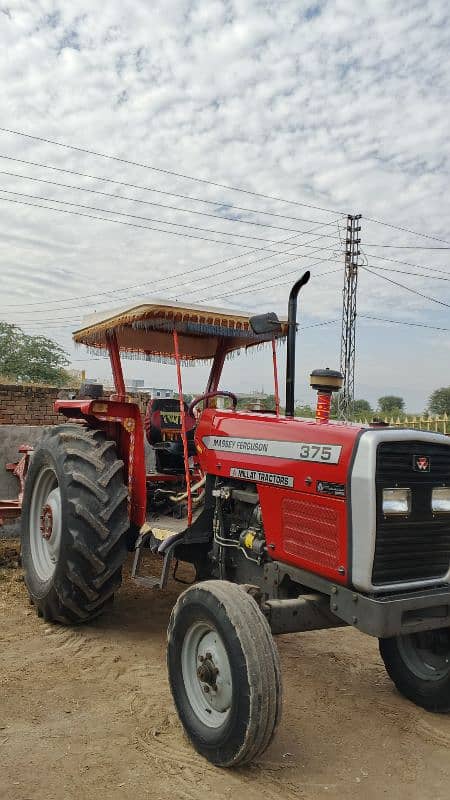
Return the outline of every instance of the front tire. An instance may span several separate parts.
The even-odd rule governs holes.
[[[379,640],[380,653],[388,673],[400,693],[417,705],[429,711],[441,713],[450,712],[450,628],[447,628]]]
[[[228,767],[245,764],[264,752],[272,739],[281,714],[281,681],[279,659],[269,626],[254,599],[239,586],[227,581],[204,581],[188,589],[179,598],[172,612],[168,629],[168,668],[170,684],[176,708],[184,729],[197,751],[215,765]]]
[[[118,459],[115,442],[108,440],[102,431],[89,429],[77,424],[66,424],[46,429],[33,454],[26,480],[22,511],[22,559],[28,592],[38,614],[49,621],[70,624],[88,621],[98,615],[120,585],[122,566],[127,554],[126,535],[129,525],[127,507],[127,491],[123,477],[123,462]]]

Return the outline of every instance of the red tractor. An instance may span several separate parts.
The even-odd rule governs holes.
[[[291,290],[287,322],[269,314],[252,317],[224,310],[155,301],[90,317],[74,335],[75,341],[110,355],[116,394],[105,397],[100,386],[85,387],[78,399],[57,401],[55,407],[69,421],[46,430],[30,459],[22,510],[22,553],[28,590],[39,616],[67,625],[87,621],[100,614],[121,584],[121,571],[129,549],[135,551],[132,576],[144,586],[165,589],[172,565],[187,561],[195,567],[196,582],[181,594],[172,612],[168,630],[168,672],[173,697],[181,721],[195,748],[214,764],[229,766],[245,763],[262,753],[273,737],[281,712],[281,683],[279,659],[272,635],[349,625],[378,638],[383,661],[398,690],[411,701],[433,712],[450,712],[450,442],[446,437],[432,433],[329,421],[331,393],[341,387],[340,373],[316,369],[310,381],[318,391],[316,420],[294,418],[294,379],[297,295],[310,276],[307,272]],[[263,344],[272,346],[276,408],[257,412],[237,409],[236,395],[218,389],[225,358],[236,351]],[[151,401],[143,424],[138,405],[127,399],[119,355],[176,362],[179,399]],[[212,361],[206,392],[187,407],[182,394],[181,363]],[[281,415],[278,393],[276,339],[287,336],[286,408]],[[150,551],[159,562],[158,577],[143,575],[143,555]],[[146,470],[146,452],[152,449],[157,471]],[[219,409],[219,396],[226,396],[232,408]]]

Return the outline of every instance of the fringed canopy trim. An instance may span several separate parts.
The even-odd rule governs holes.
[[[173,331],[177,330],[181,359],[186,362],[208,361],[214,357],[219,339],[225,338],[228,353],[270,341],[272,335],[255,335],[250,327],[249,321],[251,314],[224,309],[194,305],[188,306],[174,302],[154,299],[139,305],[91,315],[85,319],[83,326],[73,334],[75,343],[84,344],[95,351],[107,349],[107,334],[114,332],[121,352],[126,356],[148,360],[169,362],[174,358]],[[287,335],[287,322],[282,319],[282,330],[277,339]]]

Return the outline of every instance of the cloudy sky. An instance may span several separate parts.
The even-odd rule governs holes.
[[[0,6],[0,200],[1,212],[0,267],[2,319],[19,324],[28,332],[50,335],[68,350],[76,367],[104,379],[110,374],[106,360],[91,361],[72,347],[70,334],[84,314],[155,294],[248,309],[284,312],[290,283],[308,266],[314,275],[302,298],[296,397],[311,400],[306,379],[311,368],[339,365],[343,267],[341,239],[347,213],[361,213],[363,265],[359,276],[356,395],[373,400],[385,393],[403,394],[411,411],[422,410],[432,389],[449,384],[450,332],[450,190],[450,12],[446,0],[332,0],[312,3],[301,0],[115,0],[106,3],[5,0]],[[270,387],[270,356],[260,353],[228,363],[224,384],[241,391]],[[144,378],[149,385],[174,385],[173,367],[127,362],[127,376]],[[187,390],[202,389],[204,369],[189,369],[184,376]]]

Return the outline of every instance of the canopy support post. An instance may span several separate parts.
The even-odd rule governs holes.
[[[174,350],[176,364],[179,399],[181,420],[181,434],[183,446],[183,450],[187,496],[188,512],[187,525],[190,526],[192,521],[192,495],[190,477],[189,465],[188,446],[186,428],[186,418],[183,397],[179,347],[178,334],[175,328],[173,332]]]
[[[225,339],[222,338],[218,341],[218,345],[214,357],[206,389],[206,394],[217,390],[219,383],[224,363],[227,351]]]
[[[110,359],[116,393],[115,398],[118,402],[124,402],[126,399],[126,393],[124,379],[117,338],[115,331],[108,331],[106,334],[106,343]]]
[[[274,387],[275,403],[276,415],[279,416],[280,412],[279,386],[278,381],[278,371],[277,362],[276,347],[275,338],[273,338],[272,341],[273,370],[274,378]]]

